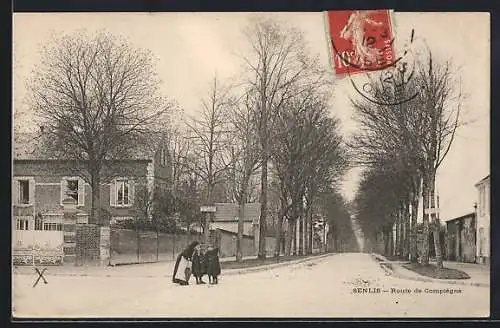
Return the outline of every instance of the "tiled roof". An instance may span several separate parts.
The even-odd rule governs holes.
[[[470,217],[474,217],[475,213],[473,212],[466,214],[458,217],[447,220],[446,219],[446,223],[450,223],[454,221]]]
[[[14,133],[12,143],[13,159],[22,159],[26,160],[33,159],[49,159],[48,156],[40,152],[40,140],[38,135],[34,133]]]
[[[480,181],[475,184],[475,186],[477,186],[486,181],[490,179],[490,175],[489,174],[484,178],[480,180]]]
[[[216,209],[214,221],[235,221],[238,216],[239,205],[235,203],[215,203]],[[246,203],[244,213],[244,221],[249,222],[257,220],[260,216],[260,203]]]
[[[14,160],[44,160],[55,159],[50,157],[47,153],[42,151],[42,140],[43,136],[38,133],[14,133],[12,145],[13,157]],[[139,147],[134,151],[133,155],[126,159],[135,160],[152,159],[154,153],[152,149],[140,148]]]

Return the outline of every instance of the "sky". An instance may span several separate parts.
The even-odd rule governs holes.
[[[157,58],[157,71],[163,83],[163,93],[176,101],[186,114],[195,116],[200,107],[200,99],[206,96],[211,82],[215,76],[224,81],[232,81],[243,70],[241,56],[246,48],[242,31],[251,15],[267,15],[303,30],[311,53],[318,54],[322,64],[329,68],[330,54],[326,32],[325,13],[302,13],[73,13],[15,13],[13,19],[13,74],[14,78],[13,107],[19,118],[14,124],[20,125],[24,131],[34,127],[33,114],[23,100],[26,95],[25,82],[40,59],[39,49],[54,35],[68,34],[83,29],[90,31],[107,31],[127,38],[132,45],[151,50]],[[443,221],[472,212],[478,197],[474,184],[490,173],[490,18],[488,13],[413,13],[391,12],[392,18],[396,52],[408,41],[413,29],[415,37],[415,46],[425,43],[439,59],[451,59],[460,77],[466,97],[462,106],[462,120],[469,123],[460,127],[449,153],[438,171],[437,184]],[[342,132],[347,136],[357,131],[349,98],[354,91],[347,77],[338,77],[332,74],[335,79],[331,112],[340,119]],[[342,191],[347,199],[353,199],[359,179],[360,167],[349,171],[342,186]]]

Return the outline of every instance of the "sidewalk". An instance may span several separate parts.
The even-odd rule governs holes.
[[[382,260],[376,262],[381,263],[391,264],[392,268],[391,275],[398,278],[420,281],[427,282],[432,282],[445,284],[464,285],[470,285],[478,287],[490,287],[490,267],[486,265],[470,263],[444,261],[443,264],[445,268],[456,269],[463,271],[468,274],[471,278],[467,279],[454,280],[450,279],[436,279],[424,276],[403,267],[403,264],[408,263],[403,261],[390,261],[383,256],[378,254],[372,254],[373,257]]]
[[[144,277],[148,278],[165,277],[171,277],[175,263],[173,260],[166,262],[161,262],[112,266],[75,266],[70,264],[59,266],[38,266],[39,270],[46,268],[44,275],[49,276],[53,276],[108,277]],[[224,275],[240,274],[244,273],[268,270],[279,267],[317,260],[334,254],[330,253],[301,258],[296,260],[287,261],[245,268],[231,269],[222,270]],[[12,269],[13,275],[37,275],[33,266],[17,266]],[[235,257],[220,258],[220,262],[234,261]],[[244,257],[244,259],[253,259],[257,257],[253,256],[251,257]]]
[[[169,276],[173,270],[176,261],[163,261],[161,262],[131,264],[126,264],[114,266],[100,266],[96,264],[92,265],[75,266],[73,263],[69,263],[56,266],[38,266],[39,269],[47,268],[44,275],[71,276],[124,276],[129,277],[133,276],[142,277],[158,277]],[[32,266],[15,266],[12,270],[13,274],[28,274],[26,275],[37,274]],[[220,258],[220,262],[233,261],[236,259],[235,257]],[[256,257],[244,257],[244,261],[246,259],[254,258]]]

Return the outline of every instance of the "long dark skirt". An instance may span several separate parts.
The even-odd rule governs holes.
[[[201,255],[196,252],[195,252],[192,257],[192,272],[193,276],[197,277],[201,277],[206,274],[206,268],[204,256]]]

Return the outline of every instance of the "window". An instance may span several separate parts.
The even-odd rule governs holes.
[[[84,183],[81,179],[74,177],[64,177],[61,182],[61,204],[76,204],[79,206],[84,206]]]
[[[128,181],[124,180],[120,181],[117,181],[117,205],[128,205],[129,203],[129,185]]]
[[[13,180],[12,198],[13,204],[18,205],[26,205],[26,206],[34,204],[34,196],[35,182],[33,178],[21,177],[15,177]]]
[[[62,224],[58,223],[44,223],[43,226],[43,230],[48,231],[62,231]]]
[[[125,221],[132,221],[133,219],[133,217],[121,217],[115,216],[111,218],[110,223],[113,224],[114,224]]]
[[[25,218],[17,218],[16,221],[16,230],[29,230],[29,219]]]
[[[74,179],[70,180],[66,180],[65,189],[65,195],[67,198],[71,198],[75,201],[77,202],[78,200],[78,180],[72,180]]]
[[[41,214],[38,214],[35,218],[35,230],[43,230],[43,218]]]
[[[28,204],[30,203],[29,180],[20,180],[18,181],[19,185],[19,203],[22,204]]]
[[[110,205],[120,207],[130,206],[133,201],[133,181],[128,179],[116,179],[110,188]]]

